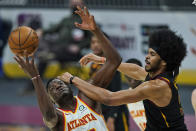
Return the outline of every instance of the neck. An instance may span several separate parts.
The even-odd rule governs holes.
[[[72,110],[72,112],[75,108],[77,103],[76,104],[76,100],[73,96],[73,98],[69,100],[67,99],[65,99],[59,103],[58,107],[59,105],[59,109],[60,108],[64,110]]]
[[[164,72],[165,70],[166,69],[162,68],[160,70],[153,72],[149,72],[150,77],[153,78],[158,75]]]

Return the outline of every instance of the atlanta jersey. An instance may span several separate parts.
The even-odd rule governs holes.
[[[146,127],[146,120],[145,111],[143,103],[143,101],[138,101],[140,102],[131,103],[127,104],[129,112],[130,112],[130,114],[135,122],[137,124],[141,131],[144,131]]]
[[[77,102],[75,111],[74,112],[66,110],[64,110],[57,108],[57,110],[58,110],[64,114],[64,131],[108,131],[108,130],[103,117],[101,114],[97,113],[83,101],[78,97],[75,97]]]

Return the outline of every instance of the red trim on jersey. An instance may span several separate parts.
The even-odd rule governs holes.
[[[66,117],[64,112],[60,112],[63,113],[63,123],[64,127],[63,125],[63,131],[66,131]]]
[[[79,99],[80,100],[85,104],[86,104],[86,106],[99,115],[103,115],[102,114],[97,112],[90,106],[78,96],[77,96]]]

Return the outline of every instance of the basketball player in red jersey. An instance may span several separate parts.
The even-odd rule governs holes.
[[[14,56],[15,59],[19,65],[24,71],[27,74],[31,77],[37,96],[38,103],[45,123],[47,127],[54,131],[83,131],[81,130],[90,131],[103,131],[107,130],[106,126],[103,119],[101,115],[101,111],[100,104],[84,95],[83,93],[79,91],[78,96],[74,97],[69,84],[72,84],[72,80],[74,77],[71,78],[69,82],[64,82],[57,78],[50,80],[47,85],[47,90],[45,87],[34,63],[34,57],[29,61],[29,57],[23,58],[19,56]],[[111,44],[110,42],[104,35],[96,25],[93,16],[89,15],[88,11],[85,7],[84,10],[80,15],[82,19],[82,23],[79,28],[91,31],[100,41],[102,47],[104,47],[103,50],[107,59],[107,61],[90,81],[90,83],[101,87],[105,87],[108,85],[121,61],[121,57],[120,56]],[[53,103],[55,103],[58,108],[55,108]],[[78,7],[79,11],[82,9]]]
[[[93,100],[98,101],[104,104],[113,106],[131,103],[143,100],[147,121],[146,127],[145,131],[188,131],[184,122],[184,116],[179,97],[178,92],[178,88],[176,82],[176,78],[179,72],[179,67],[182,61],[186,55],[186,46],[184,43],[182,38],[176,35],[177,34],[170,30],[160,30],[151,34],[149,40],[149,47],[145,62],[146,62],[145,69],[134,64],[126,63],[121,63],[118,69],[121,72],[135,79],[145,81],[134,89],[130,90],[124,90],[116,92],[111,92],[105,89],[95,86],[84,81],[77,77],[75,77],[72,80],[73,84]],[[101,63],[103,60],[103,58],[90,54],[89,56],[85,56],[80,62],[84,65],[90,61]],[[71,78],[73,78],[71,74],[66,73],[60,78],[67,83]],[[77,13],[81,16],[85,15],[81,9]],[[79,24],[75,24],[79,27],[82,26]],[[102,48],[106,48],[104,45]],[[108,60],[106,57],[106,62]]]

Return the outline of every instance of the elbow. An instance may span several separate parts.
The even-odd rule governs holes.
[[[110,100],[106,100],[102,103],[105,105],[109,106],[113,106],[112,102]]]
[[[107,62],[111,63],[109,64],[112,65],[116,70],[118,68],[122,61],[122,59],[119,55],[118,57],[116,57],[112,60]]]
[[[113,106],[114,105],[112,101],[112,92],[106,95],[107,96],[102,97],[102,99],[101,103],[108,106]]]

